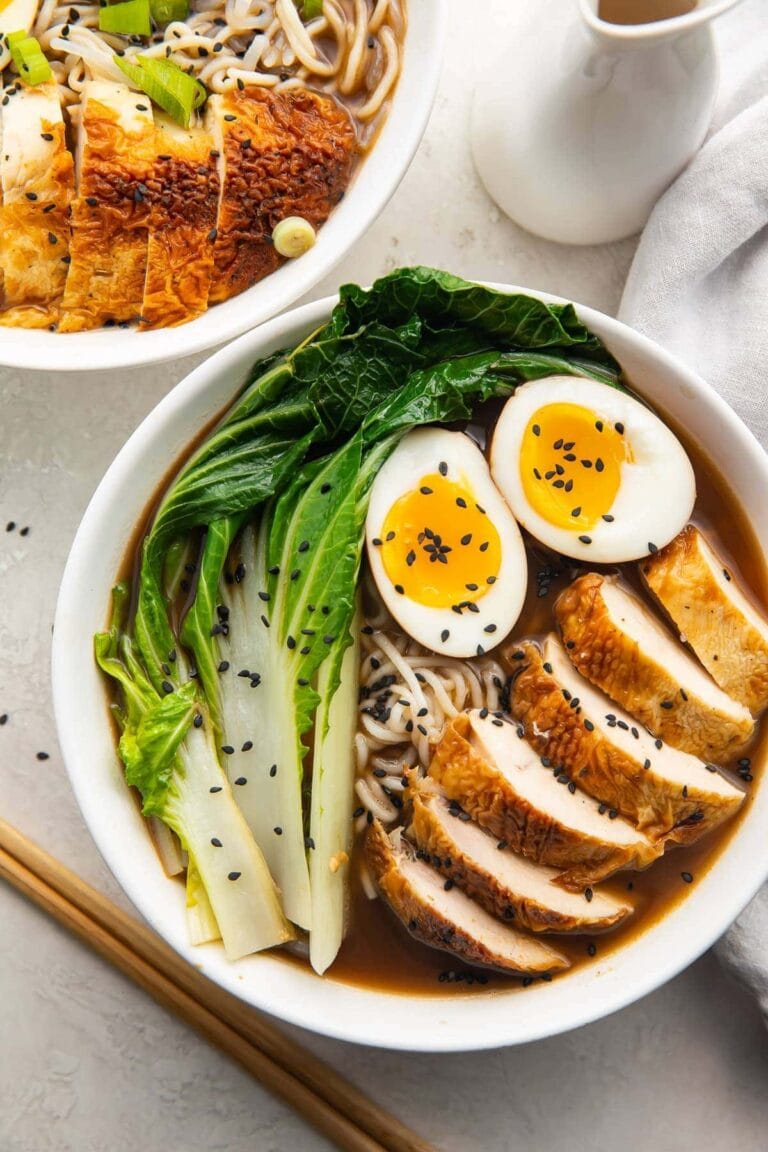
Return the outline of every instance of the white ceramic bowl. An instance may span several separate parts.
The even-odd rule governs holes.
[[[621,1008],[671,978],[708,948],[725,930],[768,874],[768,780],[755,785],[751,804],[734,836],[714,866],[686,892],[684,901],[657,924],[603,960],[527,990],[472,996],[438,995],[411,997],[347,986],[265,954],[229,964],[217,944],[193,949],[187,940],[183,886],[167,881],[134,801],[124,783],[108,717],[104,687],[92,656],[92,634],[105,625],[111,588],[127,539],[168,467],[205,424],[228,403],[254,360],[302,338],[327,316],[334,300],[325,300],[299,308],[246,335],[208,360],[167,395],[132,436],[105,475],[81,523],[63,578],[56,615],[53,652],[54,702],[62,753],[85,820],[110,869],[141,913],[174,948],[219,984],[256,1007],[317,1032],[372,1045],[415,1050],[470,1050],[524,1042],[576,1027]],[[692,372],[647,339],[614,320],[587,308],[578,308],[582,320],[605,340],[642,394],[681,425],[719,463],[748,516],[763,549],[768,548],[768,461],[756,440],[717,394]]]
[[[364,160],[343,200],[319,232],[316,245],[300,259],[286,262],[279,270],[232,299],[211,308],[200,317],[180,327],[144,332],[114,328],[71,334],[0,327],[0,364],[25,369],[79,371],[117,369],[160,362],[197,353],[227,342],[289,307],[328,273],[362,237],[386,205],[407,170],[426,127],[439,80],[446,24],[445,0],[415,0],[409,7],[402,71],[387,119],[370,155]]]

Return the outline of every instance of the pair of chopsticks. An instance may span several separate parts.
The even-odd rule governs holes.
[[[5,822],[0,819],[0,876],[96,951],[168,1009],[245,1068],[257,1080],[345,1152],[436,1152],[432,1147],[313,1054],[247,1006],[200,974],[149,930]]]

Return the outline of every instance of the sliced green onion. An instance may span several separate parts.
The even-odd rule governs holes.
[[[303,0],[300,6],[300,12],[302,19],[306,21],[323,15],[323,0]]]
[[[5,38],[9,49],[13,48],[13,45],[25,39],[31,38],[29,32],[24,30],[20,30],[6,33]]]
[[[185,21],[189,13],[189,5],[188,0],[150,0],[151,14],[156,24],[163,25],[176,21]]]
[[[292,216],[284,219],[275,226],[272,233],[272,241],[277,252],[284,257],[293,259],[302,255],[314,246],[316,239],[316,233],[311,223],[302,217]]]
[[[203,84],[171,61],[137,55],[130,58],[114,56],[116,63],[130,80],[182,127],[188,127],[192,113],[207,100],[207,92]]]
[[[99,29],[104,32],[122,35],[149,37],[151,33],[151,23],[150,0],[124,0],[124,2],[109,4],[99,8]]]
[[[38,40],[24,33],[14,32],[7,37],[12,58],[21,79],[27,86],[34,86],[45,82],[51,79],[52,73],[50,65],[42,50]]]

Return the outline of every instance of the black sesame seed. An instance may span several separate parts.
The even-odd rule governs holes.
[[[229,755],[234,753],[234,747],[228,744],[221,746],[221,750],[224,754]]]
[[[660,702],[660,707],[666,710],[669,710],[673,708],[673,701],[669,700],[665,700]]]
[[[610,523],[614,522],[614,516],[610,514],[604,514],[602,517],[603,521]]]
[[[594,943],[590,943],[587,947],[587,952],[590,957],[594,957],[597,952],[597,947]]]
[[[683,881],[688,884],[692,883],[694,878],[692,874],[688,871],[684,871],[680,874]]]
[[[581,506],[577,506],[571,510],[570,516],[575,518],[581,515],[582,510]]]
[[[467,505],[466,500],[459,496],[456,500],[456,505],[461,508],[466,509]]]
[[[164,680],[161,685],[162,688],[165,694],[171,694],[174,690],[173,684],[171,684],[168,680]]]
[[[584,719],[584,727],[588,732],[592,732],[594,729],[594,724],[588,719]]]
[[[540,436],[541,430],[539,425],[535,423],[532,427],[532,432],[536,437]]]
[[[651,765],[651,763],[650,759],[645,758],[643,766],[645,770],[646,770],[650,769]]]
[[[218,672],[224,672],[228,670],[230,666],[230,662],[226,660],[221,660],[218,665]]]
[[[241,776],[236,778],[234,782],[235,786],[243,786],[247,784],[247,778]]]
[[[253,742],[250,740],[246,740],[242,746],[241,751],[244,752],[250,751],[253,747]]]
[[[591,544],[592,540],[588,535],[580,535],[578,538],[580,542],[586,545]]]
[[[625,430],[624,424],[618,421],[615,425],[615,429],[619,434],[623,434]]]
[[[658,552],[658,546],[651,542],[648,542],[648,549],[649,553],[654,554]]]
[[[241,877],[242,873],[238,871],[232,871],[228,873],[228,879],[231,881],[235,881]]]
[[[49,759],[49,753],[42,751],[36,752],[36,759],[39,761],[45,761]]]
[[[274,826],[273,831],[277,836],[281,836],[283,832],[283,831],[281,826]]]
[[[210,841],[211,845],[215,847],[222,847],[222,842],[218,837],[213,837]]]
[[[193,723],[194,727],[199,729],[203,724],[203,718],[201,714],[197,713],[194,718]]]
[[[593,897],[593,889],[589,886],[585,888],[584,894],[585,898],[588,903],[592,901]]]

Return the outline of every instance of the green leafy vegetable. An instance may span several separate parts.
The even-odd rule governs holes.
[[[228,957],[235,958],[292,939],[292,932],[283,914],[276,889],[263,858],[237,806],[219,762],[205,708],[192,681],[162,696],[152,686],[128,637],[118,629],[126,604],[125,587],[115,589],[113,619],[110,630],[95,637],[95,656],[103,672],[119,685],[122,697],[123,730],[118,744],[128,783],[140,790],[144,815],[157,817],[177,835],[193,869],[187,900],[194,916],[193,933],[197,939],[217,923]]]

